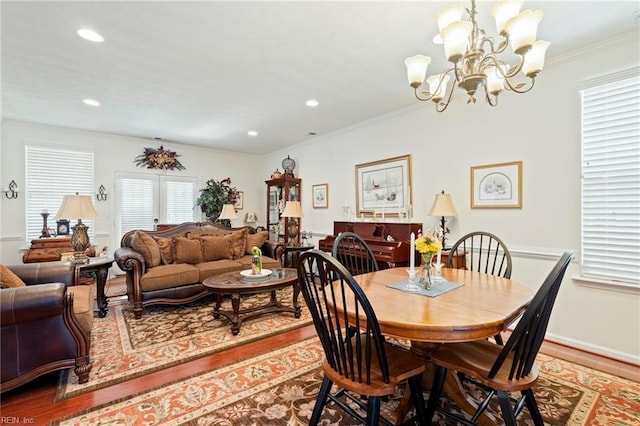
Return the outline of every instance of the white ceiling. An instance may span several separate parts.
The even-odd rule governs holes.
[[[415,2],[229,1],[225,2],[139,1],[1,1],[2,118],[148,138],[160,137],[168,141],[260,154],[271,152],[311,139],[310,132],[323,135],[385,113],[416,104],[412,89],[408,86],[403,60],[420,52],[432,56],[431,74],[446,68],[442,47],[430,42],[437,31],[435,15],[445,2]],[[638,28],[639,1],[526,1],[524,8],[544,11],[537,38],[552,41],[546,57],[548,62],[573,49]],[[494,1],[478,3],[479,25],[495,36],[495,29],[489,11]],[[78,37],[75,30],[88,26],[105,36],[104,43],[94,44]],[[85,97],[100,100],[101,107],[88,107],[81,102]],[[321,104],[312,110],[304,105],[307,99],[316,98]],[[258,137],[246,136],[249,129],[259,131]],[[467,102],[460,92],[453,101]]]

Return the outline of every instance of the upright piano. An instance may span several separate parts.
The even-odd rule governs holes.
[[[343,232],[354,232],[360,236],[365,240],[372,250],[380,268],[383,269],[400,266],[408,266],[410,258],[409,252],[410,246],[410,236],[412,232],[417,236],[422,230],[423,225],[419,223],[399,222],[357,222],[335,221],[334,224],[333,234],[319,241],[319,249],[331,253],[334,241],[339,234]],[[415,259],[421,259],[417,255]]]

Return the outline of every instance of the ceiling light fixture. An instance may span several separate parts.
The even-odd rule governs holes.
[[[311,99],[306,101],[306,105],[309,107],[315,107],[319,105],[319,103],[318,101],[314,99]]]
[[[105,38],[98,33],[92,30],[84,28],[77,30],[77,34],[81,37],[87,40],[94,42],[103,42]]]
[[[84,99],[83,102],[84,103],[87,105],[94,106],[100,106],[100,102],[96,100],[92,99]]]
[[[445,7],[439,12],[437,19],[441,38],[444,44],[445,56],[454,65],[438,75],[433,75],[426,79],[430,89],[421,93],[417,90],[423,84],[431,57],[416,55],[405,60],[410,86],[414,88],[415,96],[422,101],[433,101],[438,112],[444,111],[452,100],[454,84],[465,90],[469,97],[467,104],[476,102],[475,93],[484,87],[485,99],[491,106],[497,106],[499,93],[505,89],[520,93],[525,93],[531,90],[535,83],[535,78],[543,68],[546,49],[550,43],[546,41],[536,41],[537,27],[543,16],[542,12],[527,10],[520,13],[523,0],[499,0],[492,10],[498,32],[505,39],[496,45],[493,38],[487,36],[485,30],[478,27],[476,20],[476,0],[471,0],[471,10],[461,6]],[[519,63],[512,66],[497,56],[504,52],[508,44],[519,58]],[[527,83],[514,81],[520,71],[531,80]],[[471,21],[462,20],[462,15],[466,11]],[[447,85],[451,78],[455,80],[448,90]]]
[[[254,130],[251,130],[246,133],[250,136],[257,136],[258,134],[258,132]]]

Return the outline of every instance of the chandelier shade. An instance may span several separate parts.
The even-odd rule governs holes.
[[[434,38],[434,43],[444,45],[445,56],[452,66],[440,73],[427,77],[427,71],[431,61],[430,56],[418,55],[407,58],[405,62],[409,84],[413,88],[416,98],[422,101],[433,101],[438,112],[444,111],[451,101],[456,86],[466,91],[468,96],[468,103],[476,103],[476,94],[483,89],[486,102],[493,107],[498,104],[498,96],[504,89],[519,93],[525,93],[531,90],[535,83],[535,79],[544,67],[544,57],[550,42],[540,40],[536,41],[538,26],[543,16],[543,12],[527,10],[520,12],[523,0],[500,0],[492,9],[499,35],[505,39],[498,43],[488,36],[486,31],[478,26],[476,4],[475,0],[471,0],[471,8],[467,9],[461,6],[451,6],[441,9],[437,17],[439,32]],[[520,61],[516,64],[510,64],[501,57],[509,45]],[[420,90],[426,79],[428,90]],[[525,76],[529,81],[515,81]],[[468,20],[462,19],[465,11],[468,15]],[[453,80],[451,86],[447,87],[449,80]]]

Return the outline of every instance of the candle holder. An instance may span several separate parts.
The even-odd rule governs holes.
[[[432,266],[434,266],[434,273],[431,279],[433,283],[434,282],[446,282],[449,280],[447,280],[443,277],[442,276],[442,271],[441,273],[442,267],[442,263],[436,263]]]
[[[414,269],[408,269],[407,272],[409,276],[408,279],[408,283],[404,288],[405,291],[412,292],[419,292],[420,288],[416,283],[418,280],[418,270]]]
[[[48,212],[42,212],[41,215],[43,219],[43,227],[41,233],[40,238],[46,238],[51,237],[51,235],[47,222],[49,214]]]

